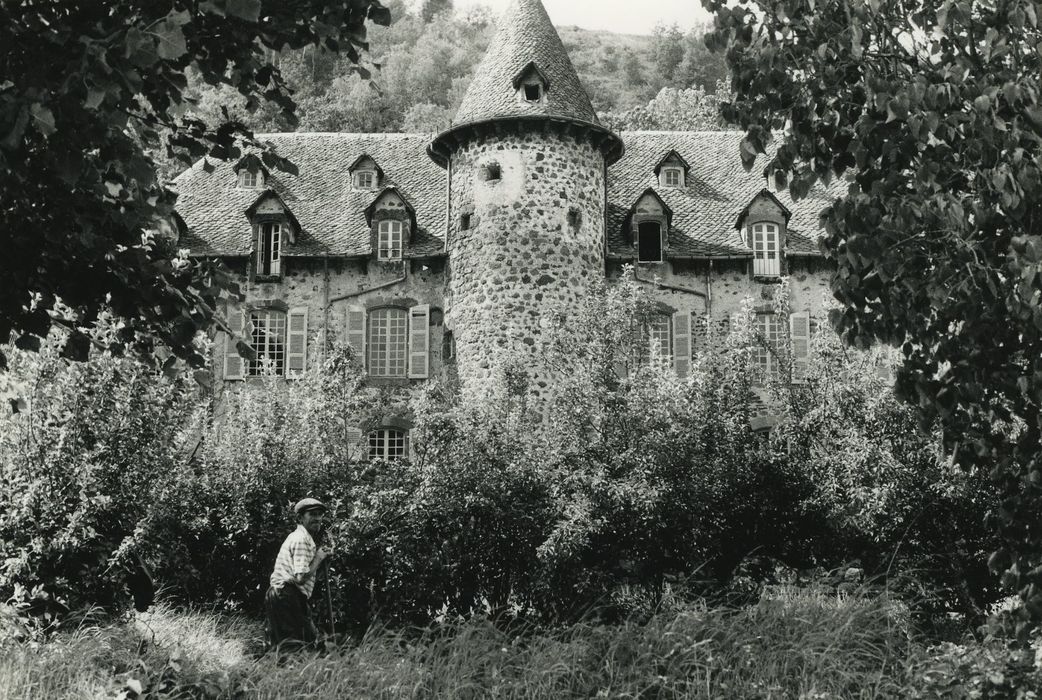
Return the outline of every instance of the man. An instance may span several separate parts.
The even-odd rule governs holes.
[[[327,507],[315,498],[304,498],[294,505],[298,526],[284,541],[277,556],[265,602],[268,621],[268,642],[271,647],[297,648],[303,645],[312,646],[317,642],[318,631],[311,617],[309,600],[313,592],[318,569],[329,554],[327,550],[318,546],[315,541],[321,538]]]

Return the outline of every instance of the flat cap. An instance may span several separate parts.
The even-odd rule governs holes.
[[[308,497],[297,502],[294,507],[294,512],[298,515],[305,511],[318,509],[325,511],[329,510],[323,503],[316,499]]]

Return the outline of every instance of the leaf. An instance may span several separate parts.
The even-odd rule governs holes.
[[[158,40],[158,45],[157,49],[159,57],[165,60],[176,60],[187,53],[187,45],[180,23],[175,19],[169,16],[155,26],[154,33]]]
[[[261,4],[260,0],[226,0],[225,7],[227,14],[247,21],[255,23],[259,21],[260,17]]]
[[[87,108],[93,110],[98,108],[103,102],[107,93],[103,90],[92,88],[90,88],[84,103]]]
[[[37,129],[45,136],[49,136],[56,132],[54,115],[50,109],[39,103],[33,103],[30,108],[30,112],[35,122]]]

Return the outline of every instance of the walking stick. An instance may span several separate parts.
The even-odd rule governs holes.
[[[337,645],[337,641],[335,635],[335,631],[333,605],[331,589],[331,566],[327,559],[325,562],[326,580],[325,585],[328,608],[329,616],[329,630],[334,644]]]

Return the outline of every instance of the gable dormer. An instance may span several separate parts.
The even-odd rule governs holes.
[[[752,273],[754,277],[775,278],[783,274],[785,243],[788,222],[791,217],[791,213],[774,194],[763,188],[740,213],[736,221],[736,228],[740,230],[743,240],[753,253],[753,268]]]
[[[389,187],[383,190],[365,210],[366,221],[371,230],[371,241],[376,260],[384,262],[395,262],[403,259],[405,243],[411,242],[416,226],[415,210],[404,196],[397,188]]]
[[[519,100],[524,103],[539,104],[545,103],[546,95],[550,88],[550,81],[546,75],[535,62],[529,62],[513,77],[513,85]]]
[[[366,154],[362,154],[352,164],[349,168],[352,189],[359,191],[374,191],[380,188],[383,177],[383,171],[372,157]]]
[[[237,162],[233,168],[237,179],[237,187],[243,189],[264,189],[267,183],[270,173],[256,154],[250,153],[244,156]]]
[[[282,257],[286,245],[295,243],[300,230],[299,222],[279,195],[273,189],[262,192],[245,213],[251,224],[253,232],[253,263],[250,270],[255,277],[266,278],[280,278],[283,272]]]
[[[673,214],[672,210],[652,188],[649,188],[636,199],[627,216],[625,225],[627,237],[635,248],[637,263],[659,263],[665,260],[668,243],[668,236]]]
[[[690,167],[677,151],[671,149],[656,165],[654,171],[659,181],[659,186],[666,188],[685,188]]]

